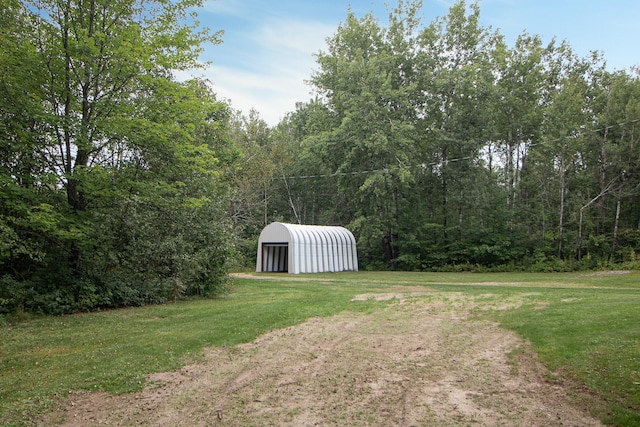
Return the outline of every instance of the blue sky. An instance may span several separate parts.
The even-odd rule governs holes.
[[[349,7],[359,17],[371,12],[383,23],[388,14],[386,3],[396,6],[396,0],[206,0],[205,7],[198,12],[201,23],[214,31],[224,30],[222,45],[206,46],[202,59],[213,62],[206,70],[198,70],[194,75],[209,78],[214,84],[214,90],[221,99],[229,100],[233,107],[247,113],[253,107],[268,124],[275,125],[287,112],[295,110],[295,102],[310,100],[312,88],[304,83],[316,68],[313,54],[325,49],[325,40],[334,34],[339,24],[345,20]],[[482,24],[499,30],[511,45],[518,35],[525,31],[540,35],[546,44],[555,36],[559,40],[567,40],[578,55],[585,56],[592,50],[602,51],[610,70],[628,69],[640,63],[640,0],[484,0],[480,2]],[[446,16],[454,0],[423,0],[422,21],[425,26],[440,16]]]

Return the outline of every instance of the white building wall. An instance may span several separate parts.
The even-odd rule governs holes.
[[[352,233],[343,227],[303,225],[280,223],[275,222],[266,226],[260,234],[256,260],[256,271],[262,273],[264,266],[262,257],[265,253],[265,247],[286,244],[288,248],[288,272],[292,274],[322,272],[357,271],[358,269],[356,241]]]

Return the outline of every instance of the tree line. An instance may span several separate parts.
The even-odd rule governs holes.
[[[346,225],[356,234],[363,268],[389,268],[413,270],[448,269],[523,269],[540,271],[606,268],[616,265],[636,266],[640,236],[640,83],[636,71],[609,71],[602,55],[596,52],[583,59],[565,42],[543,43],[540,37],[523,32],[510,47],[498,30],[480,25],[480,6],[461,1],[452,6],[447,16],[425,25],[420,20],[420,2],[400,2],[383,25],[373,14],[358,18],[351,12],[328,41],[327,49],[317,54],[318,71],[309,78],[317,97],[296,107],[270,134],[271,142],[263,148],[264,156],[276,149],[272,179],[263,189],[265,214],[284,221]]]
[[[176,71],[196,68],[203,43],[220,43],[221,34],[202,29],[191,13],[201,0],[161,1],[42,0],[38,1],[0,0],[0,275],[0,314],[23,311],[57,313],[160,302],[192,295],[212,296],[227,291],[227,270],[254,262],[259,231],[271,221],[347,226],[357,237],[361,268],[421,270],[444,269],[503,269],[562,270],[622,266],[637,267],[636,250],[640,241],[640,84],[636,72],[609,71],[601,54],[580,58],[565,41],[544,45],[540,37],[524,33],[509,47],[500,32],[480,25],[480,6],[459,1],[446,16],[425,25],[420,20],[421,3],[399,1],[384,24],[371,14],[359,18],[350,12],[317,58],[318,70],[309,78],[317,96],[300,104],[277,125],[270,128],[254,110],[244,115],[218,99],[206,80],[177,81]]]

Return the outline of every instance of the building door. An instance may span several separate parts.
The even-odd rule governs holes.
[[[262,243],[262,272],[288,272],[288,243]]]

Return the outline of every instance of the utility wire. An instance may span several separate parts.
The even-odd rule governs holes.
[[[394,171],[405,169],[420,168],[426,169],[437,165],[441,162],[432,162],[424,163],[402,166],[402,165],[377,169],[347,172],[338,172],[326,174],[305,175],[291,176],[273,177],[272,180],[277,180],[282,179],[284,180],[325,178],[351,176],[366,175],[377,173],[388,173]],[[640,122],[640,119],[637,119],[615,124],[589,131],[589,133],[596,133]],[[584,135],[583,131],[569,137],[566,136],[547,141],[529,144],[530,147],[545,145],[561,141],[568,138],[577,138]],[[474,159],[475,155],[451,159],[447,159],[445,163],[450,163]]]

